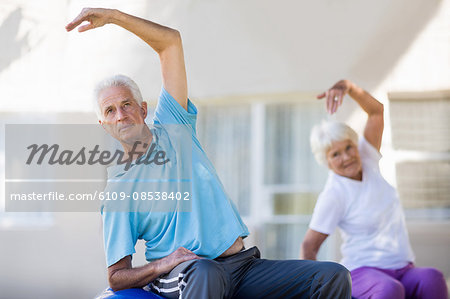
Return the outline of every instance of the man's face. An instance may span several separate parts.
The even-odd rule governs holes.
[[[102,117],[103,118],[99,122],[105,129],[105,130],[115,138],[122,142],[129,143],[133,143],[141,138],[145,123],[144,120],[147,115],[147,107],[144,101],[140,107],[133,97],[129,89],[121,86],[117,87],[113,87],[105,88],[100,94],[98,100]]]
[[[358,149],[356,145],[350,140],[344,140],[342,141],[337,141],[333,142],[331,146],[326,155],[328,163],[328,167],[332,170],[337,174],[345,177],[357,180],[361,180],[362,166],[361,161]]]

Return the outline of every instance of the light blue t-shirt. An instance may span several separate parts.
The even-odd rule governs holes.
[[[134,253],[137,240],[143,238],[146,242],[146,258],[148,262],[167,256],[180,247],[185,247],[200,256],[212,259],[217,257],[230,247],[239,236],[246,237],[249,233],[235,206],[226,193],[212,164],[207,157],[196,136],[196,126],[197,110],[193,103],[188,100],[188,112],[163,88],[156,109],[151,130],[153,134],[152,143],[155,143],[155,152],[161,150],[165,152],[169,161],[163,165],[149,164],[134,165],[125,172],[123,165],[108,168],[108,182],[105,192],[114,192],[129,195],[129,200],[121,203],[127,206],[127,212],[117,212],[108,209],[109,201],[102,209],[105,253],[108,267],[125,257]],[[156,192],[167,191],[173,198],[155,200]],[[148,198],[150,192],[154,199],[143,201],[141,195]],[[181,194],[182,199],[174,199]],[[187,193],[189,201],[185,201]],[[133,196],[139,200],[132,200]]]

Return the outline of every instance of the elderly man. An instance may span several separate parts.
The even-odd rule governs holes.
[[[126,158],[134,162],[129,169],[116,169],[108,173],[108,190],[136,194],[148,194],[168,181],[184,182],[185,174],[189,173],[189,211],[179,211],[177,205],[170,210],[153,211],[156,200],[152,202],[148,211],[134,210],[139,204],[132,203],[132,211],[113,211],[103,210],[104,240],[110,287],[115,291],[138,288],[143,298],[152,291],[168,298],[281,298],[350,298],[351,288],[348,271],[337,263],[298,260],[282,261],[260,259],[260,253],[256,247],[245,250],[243,240],[249,233],[235,207],[226,194],[214,168],[206,156],[196,136],[196,123],[197,109],[187,96],[187,82],[181,37],[178,31],[116,10],[104,9],[85,9],[65,28],[69,31],[77,27],[80,32],[110,24],[115,24],[135,34],[155,50],[160,60],[163,85],[151,128],[146,125],[147,107],[135,83],[127,77],[118,75],[101,82],[96,91],[99,121],[106,131],[120,142],[124,150]],[[146,258],[149,263],[141,267],[132,267],[131,258],[138,238],[146,240]],[[138,163],[144,152],[149,155],[150,143],[160,150],[160,164]],[[186,129],[182,132],[166,128],[171,125]],[[189,146],[179,140],[185,138],[187,131]],[[128,183],[111,185],[119,181]]]

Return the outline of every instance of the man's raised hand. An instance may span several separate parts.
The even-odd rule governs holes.
[[[81,32],[100,27],[108,23],[110,23],[112,18],[113,18],[114,10],[110,9],[98,8],[84,8],[76,18],[68,24],[65,27],[68,32],[72,30],[81,24],[85,21],[89,23],[78,27],[78,31]]]
[[[115,9],[93,8],[84,8],[76,18],[66,26],[66,30],[70,31],[77,27],[79,32],[82,32],[102,26],[109,23],[114,24],[136,35],[150,46],[159,55],[161,66],[161,72],[164,89],[187,111],[187,82],[182,42],[180,34],[177,30],[155,23],[151,21],[127,14]],[[81,23],[88,22],[85,24]]]

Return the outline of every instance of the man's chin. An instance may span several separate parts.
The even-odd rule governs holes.
[[[138,139],[136,135],[137,134],[131,134],[128,132],[121,132],[123,133],[119,133],[118,138],[121,142],[129,143],[133,142]]]
[[[136,126],[129,124],[128,125],[124,125],[118,128],[117,129],[119,133],[126,132],[132,130],[134,130],[132,129]]]
[[[118,138],[121,142],[129,143],[133,143],[137,140],[141,140],[143,137],[142,133],[138,130],[132,130],[129,129],[125,130],[119,131]]]

